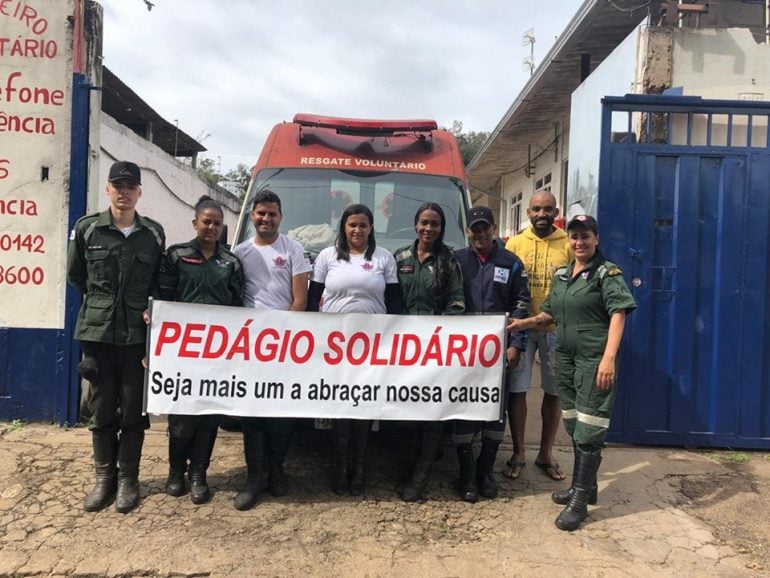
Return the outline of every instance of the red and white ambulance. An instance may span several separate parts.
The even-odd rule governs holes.
[[[470,201],[468,183],[459,148],[453,134],[441,129],[431,120],[362,120],[297,114],[291,122],[278,124],[272,130],[257,161],[235,234],[234,244],[254,236],[250,213],[253,196],[260,190],[269,189],[280,196],[283,209],[281,231],[302,244],[311,260],[324,248],[333,245],[342,213],[349,204],[358,203],[366,204],[373,212],[377,244],[392,251],[415,240],[414,217],[417,208],[425,202],[435,202],[443,207],[447,220],[445,243],[459,248],[466,245],[465,216]]]

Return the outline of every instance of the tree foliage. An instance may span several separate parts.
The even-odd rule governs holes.
[[[221,181],[223,177],[217,170],[216,163],[214,159],[204,157],[199,159],[198,160],[196,170],[199,176],[208,183],[215,185]]]
[[[235,169],[231,169],[225,173],[224,178],[225,180],[235,184],[238,195],[242,198],[244,198],[248,189],[250,183],[252,172],[251,168],[240,162]]]
[[[453,120],[452,127],[447,130],[454,135],[458,143],[464,164],[467,165],[481,148],[488,138],[491,133],[476,131],[463,132],[463,123],[457,120]]]
[[[196,169],[200,177],[207,182],[213,185],[219,185],[244,198],[251,178],[251,169],[243,163],[239,163],[235,169],[231,169],[224,173],[221,173],[214,159],[203,157],[198,160]]]

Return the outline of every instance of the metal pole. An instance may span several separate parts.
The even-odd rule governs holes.
[[[176,159],[177,155],[178,141],[178,119],[174,119],[175,126],[174,147],[174,155],[173,155]]]
[[[770,45],[770,0],[765,0],[765,43]]]

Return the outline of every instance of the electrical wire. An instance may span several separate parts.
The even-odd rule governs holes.
[[[622,7],[617,4],[612,0],[605,0],[608,4],[616,10],[622,12],[627,12],[631,13],[641,9],[646,8],[653,4],[655,0],[651,0],[637,6],[633,7]]]

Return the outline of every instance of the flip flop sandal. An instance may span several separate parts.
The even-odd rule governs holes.
[[[520,475],[523,468],[527,463],[523,461],[516,461],[512,458],[505,463],[505,469],[503,475],[508,478],[513,480],[517,479]]]
[[[555,481],[562,481],[567,477],[564,473],[557,462],[551,463],[541,463],[535,462],[535,465],[547,476],[551,479]]]

